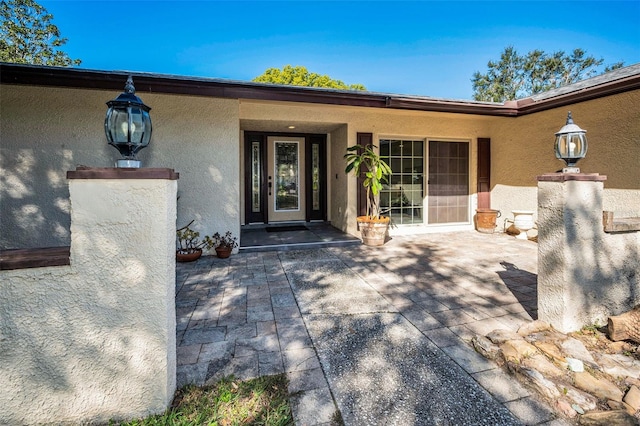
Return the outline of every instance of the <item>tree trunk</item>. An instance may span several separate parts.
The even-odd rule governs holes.
[[[617,316],[608,317],[608,330],[609,338],[614,341],[623,340],[631,340],[637,343],[640,343],[640,304],[630,311]]]

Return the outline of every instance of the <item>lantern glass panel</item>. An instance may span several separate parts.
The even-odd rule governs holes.
[[[556,137],[555,149],[556,154],[556,158],[560,159],[567,158],[566,154],[567,154],[568,151],[567,146],[567,141],[566,134],[564,134]]]
[[[130,128],[131,134],[130,139],[132,144],[145,146],[149,143],[150,125],[150,121],[148,118],[148,113],[141,108],[131,107],[130,110],[131,123]]]
[[[107,135],[109,136],[109,143],[113,144],[124,143],[128,143],[128,115],[126,109],[121,109],[111,108],[110,113],[107,118],[106,127],[108,131]]]
[[[583,134],[573,133],[568,134],[564,134],[557,137],[556,144],[556,155],[558,159],[573,158],[583,158],[586,153],[586,139]]]

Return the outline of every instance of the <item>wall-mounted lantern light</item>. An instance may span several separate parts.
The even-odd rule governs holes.
[[[116,161],[116,167],[125,168],[140,168],[141,162],[136,157],[137,152],[146,147],[149,143],[152,131],[152,126],[149,112],[151,108],[144,104],[141,99],[136,96],[132,78],[129,75],[125,87],[125,91],[115,99],[107,102],[108,108],[105,120],[105,131],[108,143],[116,148],[124,158]]]
[[[587,150],[587,146],[586,131],[577,126],[573,121],[571,112],[568,113],[566,124],[556,133],[555,148],[556,157],[565,161],[567,167],[563,169],[563,173],[580,173],[580,169],[576,165],[577,161],[585,157]]]

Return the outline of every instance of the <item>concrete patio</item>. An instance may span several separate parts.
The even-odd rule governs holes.
[[[521,385],[474,351],[469,342],[473,336],[499,328],[516,330],[521,323],[536,318],[537,244],[503,234],[453,233],[395,237],[382,248],[356,246],[280,251],[243,252],[224,260],[212,256],[177,266],[178,386],[190,383],[201,385],[231,374],[243,379],[284,372],[289,376],[294,418],[297,425],[331,424],[338,409],[346,425],[392,424],[403,425],[457,425],[565,424]]]

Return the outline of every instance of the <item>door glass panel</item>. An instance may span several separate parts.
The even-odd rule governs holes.
[[[274,160],[276,181],[275,211],[295,211],[300,209],[299,176],[298,142],[275,142],[275,156]]]
[[[311,166],[312,168],[312,210],[320,210],[320,161],[319,144],[312,144],[312,162]]]
[[[424,183],[423,172],[424,157],[423,148],[423,141],[401,140],[380,140],[380,146],[381,158],[391,166],[393,173],[388,184],[385,184],[380,192],[380,204],[384,214],[389,214],[394,223],[399,225],[406,224],[423,224]]]
[[[252,169],[251,174],[251,184],[252,212],[256,213],[261,211],[261,195],[260,191],[261,185],[261,174],[260,147],[260,142],[253,142],[252,144],[251,165]]]
[[[468,142],[449,142],[429,141],[429,185],[428,202],[429,212],[428,223],[433,224],[461,222],[465,223],[469,221],[469,159]]]

